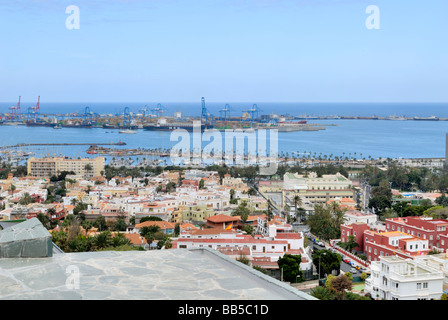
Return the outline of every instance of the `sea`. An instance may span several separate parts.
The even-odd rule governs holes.
[[[402,121],[351,119],[337,119],[325,120],[315,119],[307,122],[325,125],[325,130],[313,131],[278,132],[278,152],[290,155],[320,155],[361,158],[445,158],[446,135],[448,131],[448,121],[418,121],[410,120]],[[256,105],[260,115],[274,114],[292,116],[344,116],[381,117],[394,116],[415,117],[413,116],[448,118],[448,103],[271,103],[256,102],[252,103],[206,102],[206,107],[209,113],[218,116],[226,104],[230,105],[230,116],[239,116]],[[153,149],[157,148],[170,149],[178,142],[172,139],[171,132],[162,132],[138,130],[137,134],[120,134],[117,130],[98,128],[87,129],[77,128],[65,128],[58,130],[46,127],[9,126],[3,125],[0,129],[0,146],[9,146],[24,143],[83,143],[88,144],[125,142],[126,146],[113,146],[128,149],[138,148]],[[93,112],[99,114],[122,114],[125,108],[135,115],[145,109],[147,114],[157,107],[159,103],[53,103],[40,102],[41,113],[84,113],[86,106]],[[83,146],[48,146],[26,147],[16,149],[34,153],[36,157],[48,156],[91,157],[98,156],[85,153],[89,145]],[[165,115],[170,116],[179,111],[184,116],[199,116],[201,112],[201,101],[196,102],[161,103]],[[8,113],[16,103],[0,103],[0,113]],[[21,104],[21,112],[26,113],[29,107],[34,106],[35,102]],[[201,144],[203,148],[209,143],[205,141]]]

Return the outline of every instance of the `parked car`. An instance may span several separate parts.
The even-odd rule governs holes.
[[[353,274],[357,272],[357,269],[355,268],[351,268],[350,270],[350,274],[351,273]]]

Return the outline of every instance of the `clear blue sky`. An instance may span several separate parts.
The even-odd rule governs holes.
[[[448,102],[448,0],[417,1],[411,0],[149,0],[0,0],[0,102],[14,102],[20,94],[24,101],[35,101],[39,94],[46,102],[198,102],[203,95],[208,101],[225,102],[247,101],[253,102]],[[66,18],[65,7],[72,4],[80,8],[80,30],[68,30],[65,25]],[[380,30],[368,30],[365,26],[367,5],[377,5],[380,10]]]

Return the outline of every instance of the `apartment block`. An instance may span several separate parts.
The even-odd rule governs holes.
[[[292,200],[295,195],[299,195],[304,200],[301,202],[313,204],[311,205],[320,204],[325,205],[328,201],[345,198],[346,199],[352,200],[356,199],[356,192],[351,188],[352,182],[344,176],[339,173],[332,175],[325,175],[319,176],[313,172],[307,176],[294,173],[287,173],[284,175],[282,196],[284,204],[292,203]]]
[[[30,157],[27,162],[27,172],[28,176],[48,178],[56,176],[65,171],[68,172],[74,172],[75,178],[90,179],[96,176],[100,176],[102,171],[104,171],[105,163],[105,157],[98,157],[94,159],[83,158],[81,159],[69,159],[60,157],[46,158],[38,158]]]

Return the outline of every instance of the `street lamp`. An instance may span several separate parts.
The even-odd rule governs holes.
[[[319,267],[318,280],[320,280],[320,269],[321,259],[321,255],[319,255]],[[323,254],[322,252],[322,255],[326,255],[325,251]]]

